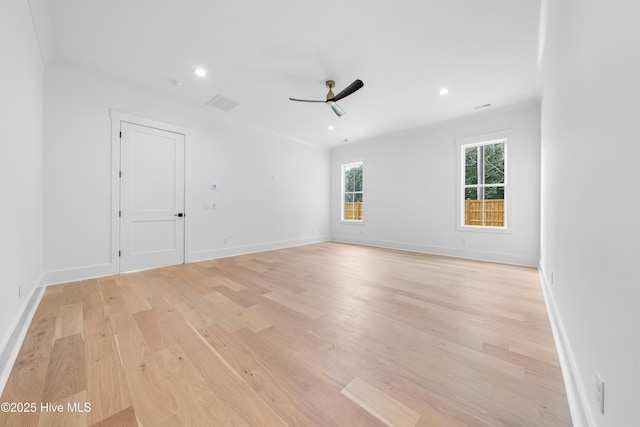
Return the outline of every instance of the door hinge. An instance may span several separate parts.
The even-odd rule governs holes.
[[[119,249],[119,255],[117,256],[121,257],[121,252]]]
[[[119,212],[119,217],[123,216],[122,215],[121,209]]]
[[[123,177],[122,176],[122,172],[120,170],[119,172],[119,178]]]
[[[122,138],[122,132],[119,132],[119,137]]]

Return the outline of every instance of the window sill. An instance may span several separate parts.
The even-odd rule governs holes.
[[[360,225],[360,226],[364,225],[364,220],[359,220],[361,221],[355,220],[340,220],[341,225],[342,224],[349,225]]]
[[[512,234],[513,230],[510,228],[495,227],[465,226],[458,226],[457,231],[470,232],[488,233],[497,234]]]

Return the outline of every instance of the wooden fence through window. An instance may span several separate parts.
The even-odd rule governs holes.
[[[465,225],[475,226],[504,227],[504,200],[499,200],[465,200]],[[345,203],[344,208],[344,220],[362,220],[362,202],[356,202],[354,203]],[[484,216],[484,224],[483,221],[483,214]]]
[[[355,220],[362,221],[362,202],[358,202],[350,203],[346,202],[344,206],[344,220]]]
[[[504,200],[501,199],[497,200],[465,200],[465,225],[474,226],[504,227]],[[484,216],[484,224],[483,221],[483,214]]]

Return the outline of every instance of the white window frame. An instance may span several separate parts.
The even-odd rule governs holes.
[[[512,208],[513,202],[513,186],[509,164],[509,155],[508,153],[509,141],[512,137],[513,131],[509,130],[499,132],[457,139],[456,144],[457,148],[456,152],[457,176],[457,205],[456,226],[459,231],[465,231],[487,233],[513,233],[513,222]],[[504,143],[505,165],[504,190],[504,204],[505,208],[504,217],[504,226],[500,227],[492,226],[465,225],[465,149],[469,147],[495,144],[497,143]]]
[[[364,189],[365,166],[363,160],[358,160],[360,161],[355,161],[341,164],[340,168],[341,180],[341,189],[340,193],[341,197],[340,202],[340,220],[342,223],[353,224],[362,224],[364,221]],[[362,190],[358,193],[362,194],[362,219],[358,220],[350,219],[345,219],[345,168],[356,165],[362,165]]]

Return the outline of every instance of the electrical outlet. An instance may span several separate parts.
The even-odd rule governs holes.
[[[600,412],[602,414],[604,414],[604,401],[605,385],[603,380],[598,372],[596,372],[596,402],[598,403]]]

